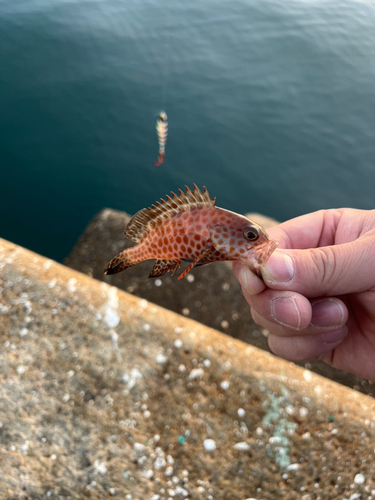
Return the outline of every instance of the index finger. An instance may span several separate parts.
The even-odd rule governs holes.
[[[334,245],[335,229],[342,214],[342,210],[338,209],[330,209],[328,210],[322,210],[294,218],[269,229],[268,232],[269,237],[279,243],[279,248],[288,249],[305,249]]]

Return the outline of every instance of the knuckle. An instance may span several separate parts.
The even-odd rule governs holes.
[[[335,275],[337,266],[335,253],[333,251],[330,247],[321,247],[310,251],[311,259],[313,266],[312,271],[315,279],[320,282],[324,286],[332,286],[332,282]]]

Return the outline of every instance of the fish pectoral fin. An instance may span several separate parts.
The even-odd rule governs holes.
[[[208,261],[204,261],[205,260],[204,259],[211,249],[212,248],[212,244],[210,238],[206,243],[205,248],[202,253],[195,258],[185,270],[178,278],[178,280],[182,279],[185,276],[190,272],[192,268],[198,265],[202,265],[199,262],[203,260],[205,264],[207,264],[211,263]]]
[[[180,261],[178,262],[165,260],[157,259],[150,273],[149,278],[153,278],[162,276],[169,271],[171,271],[173,276],[178,268],[180,267]]]
[[[222,252],[226,252],[228,248],[229,244],[229,235],[230,233],[226,227],[222,225],[218,224],[210,229],[210,237],[212,244],[217,251]]]

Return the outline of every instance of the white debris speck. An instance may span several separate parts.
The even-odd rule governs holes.
[[[157,279],[154,281],[154,285],[157,287],[160,287],[162,285],[162,281],[161,279]]]
[[[68,377],[71,378],[73,377],[75,373],[74,370],[71,370],[67,372]]]
[[[220,324],[223,329],[227,329],[229,326],[229,322],[226,320],[222,320]]]
[[[25,455],[27,455],[29,447],[29,444],[27,440],[20,448],[21,452]]]
[[[26,336],[28,333],[28,329],[26,328],[22,328],[19,333],[19,336],[22,337]]]
[[[264,432],[262,428],[261,427],[257,427],[256,432],[258,436],[264,435],[263,434]]]
[[[146,309],[148,306],[148,301],[145,299],[140,299],[139,304],[142,309]]]
[[[188,495],[188,491],[180,486],[176,486],[175,490],[175,494],[180,496],[187,497]]]
[[[18,374],[22,374],[26,372],[25,371],[27,370],[27,367],[23,365],[19,365],[17,368],[17,372]]]
[[[354,478],[354,483],[360,485],[360,484],[364,484],[366,480],[364,475],[359,473],[360,474],[356,474]]]
[[[174,460],[172,456],[170,455],[168,455],[167,458],[167,462],[169,465],[173,465],[174,464]]]
[[[107,470],[107,468],[105,462],[99,462],[99,460],[95,460],[94,465],[94,473],[97,474],[106,474]]]
[[[151,327],[150,328],[150,324],[146,323],[143,327],[144,331],[149,331]]]
[[[150,500],[160,500],[160,495],[156,494],[152,496]]]
[[[144,411],[143,414],[144,418],[149,418],[151,416],[151,412],[148,410]]]
[[[50,267],[52,263],[52,261],[50,260],[46,260],[43,265],[43,268],[46,270],[48,270]]]
[[[115,494],[115,488],[109,488],[109,492],[111,496],[114,496]]]
[[[171,476],[173,473],[173,467],[169,466],[168,466],[165,471],[165,475],[167,476]]]
[[[181,348],[183,344],[181,340],[180,339],[176,339],[174,343],[174,347],[177,349],[180,349]]]
[[[192,369],[189,375],[189,379],[192,380],[198,379],[203,377],[204,375],[204,370],[201,368],[194,368],[196,369]]]
[[[285,470],[288,472],[289,471],[295,471],[299,469],[300,468],[300,464],[296,463],[295,463],[288,465]]]
[[[280,444],[282,441],[281,437],[275,436],[273,436],[269,438],[269,443],[272,444]]]
[[[182,364],[180,364],[178,368],[179,371],[182,372],[186,371],[186,366]]]
[[[111,330],[110,333],[112,344],[112,348],[114,351],[118,351],[118,339],[119,337],[116,331],[115,330]]]
[[[0,304],[0,314],[7,314],[5,313],[9,312],[9,307],[4,305]]]
[[[122,378],[124,382],[128,387],[130,389],[131,389],[135,386],[136,380],[141,379],[143,378],[142,374],[139,370],[138,368],[133,368],[130,373],[130,375],[126,374],[124,374]]]
[[[62,397],[63,402],[68,402],[70,399],[70,395],[71,394],[67,393],[65,395],[64,393],[63,399]]]
[[[299,410],[300,416],[303,418],[307,416],[308,414],[308,409],[304,407],[301,407]]]
[[[312,380],[312,375],[311,371],[307,370],[304,370],[303,372],[303,376],[306,382],[311,382]]]
[[[183,308],[182,310],[182,314],[186,316],[188,316],[190,313],[190,309],[188,308]]]
[[[168,359],[162,352],[158,352],[156,356],[156,362],[159,364],[165,364],[168,360]]]
[[[155,460],[154,464],[154,468],[157,470],[161,470],[159,469],[166,467],[166,461],[163,457],[159,457]]]
[[[237,411],[239,417],[242,418],[245,416],[245,410],[243,408],[239,408]]]
[[[229,291],[230,287],[230,284],[228,283],[223,283],[222,286],[223,291]]]
[[[245,451],[246,451],[250,449],[250,445],[248,443],[244,442],[241,442],[237,443],[233,446],[236,450]]]
[[[187,274],[186,276],[186,280],[190,283],[194,282],[195,278],[194,275],[191,274]]]
[[[175,327],[174,330],[175,333],[178,334],[182,333],[183,329],[184,328],[179,327]]]
[[[264,336],[267,338],[269,337],[270,333],[268,329],[262,329],[262,332],[261,332],[263,335]]]
[[[153,476],[153,472],[150,468],[149,470],[144,471],[143,475],[148,479],[151,479]]]
[[[70,278],[67,283],[68,292],[73,293],[76,291],[76,286],[77,280],[74,278]]]
[[[50,456],[51,460],[56,460],[57,459],[57,455],[55,454],[53,454]]]
[[[141,443],[135,442],[133,446],[133,449],[136,454],[140,456],[146,448],[146,446],[145,445]]]
[[[48,287],[51,289],[54,288],[57,282],[57,280],[58,279],[54,278],[48,283]]]
[[[307,440],[308,438],[309,440],[311,436],[310,432],[306,432],[302,435],[302,439]]]
[[[209,368],[211,365],[211,361],[209,359],[205,359],[203,362],[204,367]]]
[[[285,409],[286,413],[289,415],[294,415],[295,411],[295,407],[291,405],[287,405]]]
[[[120,322],[120,318],[117,312],[118,306],[118,301],[117,290],[114,286],[108,289],[108,298],[107,302],[104,307],[104,318],[103,318],[105,322],[109,328],[114,328],[118,326]]]
[[[222,381],[220,385],[223,390],[228,390],[230,385],[229,383],[230,382],[225,380],[223,381]]]
[[[207,451],[211,452],[216,450],[216,444],[214,440],[212,439],[205,439],[203,442],[204,449]]]

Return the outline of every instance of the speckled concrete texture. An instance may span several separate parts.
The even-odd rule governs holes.
[[[32,253],[0,239],[0,499],[97,499],[112,498],[148,500],[187,499],[197,500],[292,499],[375,499],[374,473],[375,405],[374,400],[200,324]]]
[[[103,271],[108,261],[123,249],[134,244],[123,236],[123,231],[131,216],[123,212],[105,209],[96,216],[89,225],[65,262],[68,266],[113,285],[137,296],[142,297],[157,304],[184,315],[236,338],[269,352],[267,339],[263,334],[263,329],[255,325],[251,317],[248,305],[244,299],[239,285],[234,277],[230,263],[216,263],[194,269],[182,281],[177,281],[177,277],[171,277],[169,273],[160,279],[147,279],[154,261],[145,262],[114,276],[104,276]],[[369,395],[375,395],[375,390],[373,382],[335,369],[320,360],[315,360],[300,364],[317,373]],[[246,214],[267,229],[277,223],[273,220],[256,213]]]

